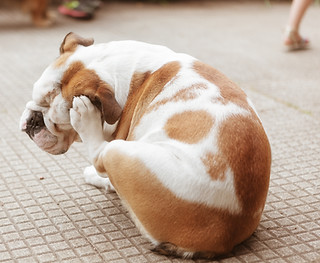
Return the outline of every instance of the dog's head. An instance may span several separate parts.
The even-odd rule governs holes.
[[[93,40],[83,38],[73,33],[69,33],[64,39],[60,47],[60,56],[50,65],[45,70],[38,81],[34,84],[32,97],[32,101],[28,102],[20,120],[20,129],[26,132],[29,136],[41,149],[52,154],[61,154],[66,152],[74,141],[81,141],[75,130],[71,127],[70,120],[69,111],[72,106],[72,101],[75,96],[85,95],[89,97],[93,104],[97,106],[101,111],[103,119],[109,124],[113,124],[120,118],[121,112],[121,108],[115,98],[114,93],[111,87],[101,79],[94,69],[88,69],[84,66],[86,61],[82,61],[81,55],[78,55],[80,49],[87,48],[93,44]],[[90,59],[90,54],[91,50],[80,54],[86,54],[85,60]]]

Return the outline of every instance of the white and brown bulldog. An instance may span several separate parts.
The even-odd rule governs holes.
[[[243,91],[220,72],[188,55],[174,52],[165,47],[133,41],[122,41],[93,45],[93,39],[85,39],[70,32],[65,38],[60,48],[60,55],[44,72],[34,86],[32,101],[27,103],[20,125],[40,148],[52,154],[61,154],[66,152],[74,141],[81,141],[86,144],[93,167],[86,169],[85,174],[87,182],[97,185],[113,186],[129,211],[138,228],[156,245],[155,250],[162,253],[188,257],[210,257],[227,253],[253,233],[259,223],[266,199],[270,177],[271,155],[269,142],[261,122],[251,102]]]

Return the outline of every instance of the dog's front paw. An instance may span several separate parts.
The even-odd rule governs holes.
[[[93,105],[88,97],[83,96],[73,98],[73,106],[70,110],[70,116],[71,124],[77,132],[81,138],[84,143],[93,143],[94,141],[99,142],[104,141],[102,124],[101,115],[100,111]]]

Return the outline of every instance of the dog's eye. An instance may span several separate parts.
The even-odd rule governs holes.
[[[55,98],[61,91],[61,83],[57,82],[55,82],[51,85],[53,85],[53,89],[45,95],[39,103],[40,106],[45,108],[49,108],[51,104]]]

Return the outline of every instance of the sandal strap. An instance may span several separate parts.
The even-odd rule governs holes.
[[[289,51],[305,49],[308,47],[309,43],[308,39],[304,38],[299,36],[298,31],[297,29],[293,29],[293,28],[288,27],[286,28],[285,29],[285,38],[290,40],[293,43],[289,45],[287,45],[287,47]]]

